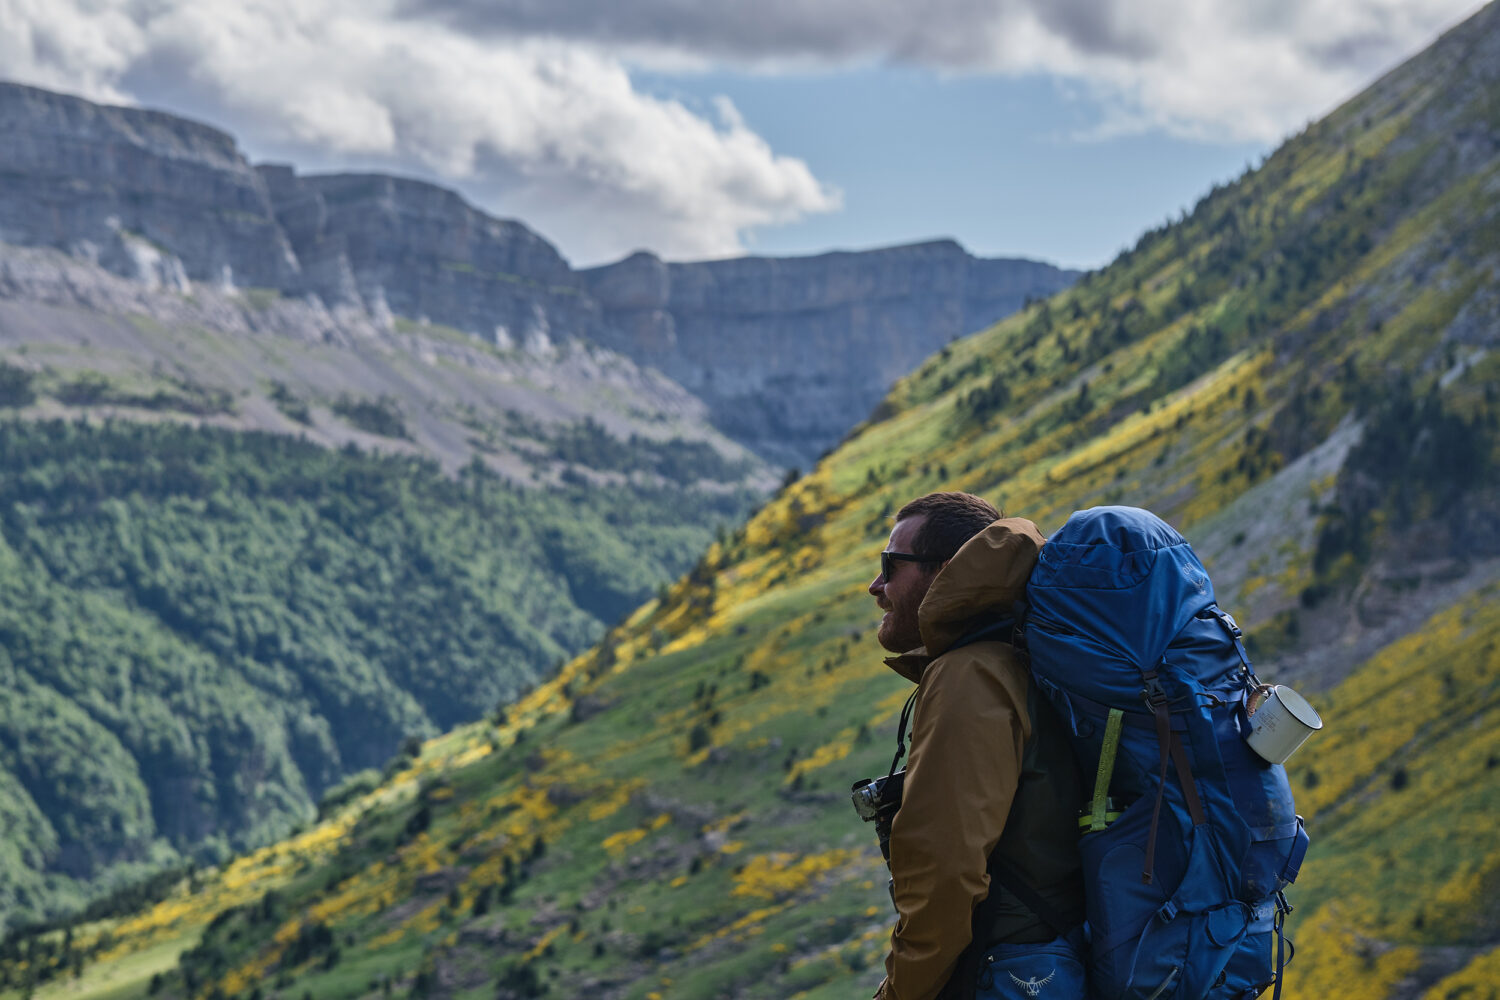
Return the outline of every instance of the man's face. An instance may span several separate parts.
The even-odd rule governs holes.
[[[867,590],[875,597],[879,607],[886,612],[879,627],[877,638],[882,647],[894,653],[903,653],[921,646],[922,641],[918,624],[918,609],[938,569],[934,564],[894,560],[889,578],[883,573],[874,579]],[[916,515],[897,522],[891,532],[887,550],[894,553],[913,553],[912,543],[926,516]]]

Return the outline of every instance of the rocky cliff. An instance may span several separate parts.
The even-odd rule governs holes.
[[[638,361],[656,367],[708,402],[718,427],[768,458],[788,464],[808,461],[866,416],[892,383],[946,343],[987,326],[1019,308],[1030,297],[1043,297],[1068,286],[1077,274],[1035,261],[975,258],[951,240],[852,253],[840,252],[802,258],[746,258],[699,263],[666,263],[648,253],[638,253],[619,263],[582,272],[587,286],[603,308],[603,342]]]
[[[185,289],[187,280],[282,289],[299,286],[300,265],[273,213],[265,184],[239,152],[232,136],[211,127],[158,112],[109,107],[29,87],[0,83],[0,179],[0,243],[57,247],[98,262],[116,273]]]
[[[276,215],[304,269],[304,288],[328,302],[370,306],[414,319],[436,322],[467,331],[501,346],[543,346],[555,338],[594,340],[598,329],[598,309],[583,292],[579,279],[552,245],[520,223],[492,218],[464,202],[457,193],[423,182],[380,175],[297,176],[289,166],[258,167],[270,191]]]
[[[0,243],[60,249],[150,286],[186,294],[192,282],[312,299],[332,313],[353,313],[388,328],[394,317],[457,328],[500,347],[546,348],[565,339],[605,345],[670,375],[707,400],[715,424],[764,456],[783,465],[808,463],[866,415],[892,382],[931,351],[1071,282],[1073,273],[1028,260],[978,260],[951,241],[805,258],[758,258],[672,265],[644,253],[602,268],[576,272],[551,244],[519,222],[497,219],[477,210],[452,191],[419,181],[379,175],[298,176],[288,165],[251,166],[229,134],[160,112],[102,106],[29,87],[0,83],[0,178]]]

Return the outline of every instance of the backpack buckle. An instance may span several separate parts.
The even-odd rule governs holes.
[[[1216,609],[1216,615],[1221,625],[1234,640],[1240,640],[1243,636],[1243,632],[1233,617],[1228,613],[1221,610],[1223,609]]]

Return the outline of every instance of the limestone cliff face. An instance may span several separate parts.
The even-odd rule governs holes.
[[[277,219],[286,232],[305,272],[305,287],[331,304],[379,304],[394,314],[453,326],[505,346],[540,346],[554,339],[592,339],[598,327],[598,309],[583,292],[579,278],[552,245],[520,223],[496,219],[470,206],[457,193],[423,182],[380,175],[296,176],[288,166],[265,166],[258,168],[271,193]]]
[[[767,457],[788,464],[805,464],[865,416],[896,380],[950,340],[977,331],[1020,307],[1028,296],[1044,296],[1068,286],[1077,274],[1031,260],[977,259],[951,240],[861,252],[842,252],[802,258],[748,258],[700,263],[669,264],[645,252],[582,274],[604,312],[604,343],[642,363],[654,365],[709,403],[717,426]]]
[[[597,308],[568,264],[551,244],[518,222],[495,219],[470,206],[458,194],[424,182],[379,175],[297,176],[289,166],[251,166],[230,135],[205,125],[163,113],[108,106],[20,85],[0,83],[0,178],[0,243],[61,248],[121,275],[186,292],[189,282],[269,289],[288,296],[315,296],[330,308],[353,307],[388,323],[392,314],[452,326],[506,346],[545,346],[555,340],[590,339],[597,326]]]
[[[576,272],[551,244],[521,223],[490,217],[451,191],[423,182],[380,175],[299,176],[289,166],[251,166],[230,135],[162,112],[109,107],[24,86],[0,83],[0,243],[61,249],[155,288],[186,293],[192,282],[273,290],[386,331],[396,316],[455,328],[502,346],[544,352],[569,339],[604,345],[667,374],[707,401],[718,428],[781,465],[806,465],[865,417],[893,381],[951,339],[979,330],[1020,306],[1026,297],[1048,295],[1072,281],[1073,273],[1028,260],[978,260],[952,241],[804,258],[759,258],[670,265],[644,252],[609,266]]]
[[[155,284],[184,285],[186,280],[283,289],[297,286],[300,267],[274,215],[264,183],[238,150],[232,137],[208,126],[161,113],[110,107],[25,86],[0,82],[0,176],[5,179],[0,201],[0,242],[57,247],[94,260],[113,271]]]

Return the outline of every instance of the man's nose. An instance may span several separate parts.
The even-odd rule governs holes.
[[[868,587],[868,592],[873,596],[879,596],[884,589],[886,582],[883,573],[874,578]]]

